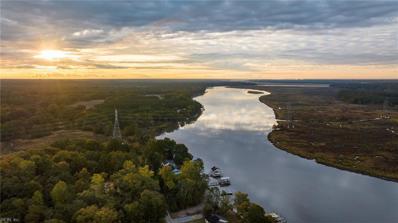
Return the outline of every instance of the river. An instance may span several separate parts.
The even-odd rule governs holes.
[[[205,110],[196,122],[184,126],[173,132],[164,134],[160,137],[167,137],[186,145],[194,156],[203,160],[207,170],[215,165],[221,168],[226,176],[231,178],[230,190],[248,193],[251,200],[261,205],[268,211],[277,212],[287,219],[289,223],[313,223],[317,222],[334,223],[367,223],[382,222],[388,223],[398,222],[398,183],[383,180],[322,165],[311,160],[307,160],[278,149],[268,141],[267,136],[276,120],[273,110],[258,100],[261,95],[247,93],[247,89],[239,89],[220,87],[207,89],[205,95],[194,98],[204,106]]]

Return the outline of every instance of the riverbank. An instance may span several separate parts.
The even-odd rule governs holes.
[[[398,127],[398,110],[389,111],[390,118],[380,118],[381,111],[380,106],[367,106],[344,103],[336,99],[338,89],[332,88],[315,88],[275,87],[257,86],[251,89],[266,90],[272,94],[260,97],[260,101],[273,109],[278,121],[272,132],[268,135],[268,139],[278,148],[307,159],[312,159],[319,163],[338,168],[393,181],[398,181],[398,136],[390,130]]]
[[[260,95],[248,94],[248,87],[243,86],[234,88],[224,87],[209,88],[203,96],[195,98],[205,109],[200,117],[193,123],[170,133],[164,134],[161,138],[167,137],[186,145],[192,155],[196,158],[201,158],[205,167],[217,166],[222,169],[226,176],[231,177],[231,191],[243,191],[248,193],[250,198],[254,202],[263,206],[266,210],[282,214],[287,221],[300,223],[313,222],[325,219],[334,222],[360,222],[364,220],[388,222],[397,218],[396,213],[392,208],[398,206],[396,197],[398,184],[325,166],[278,149],[270,141],[265,138],[276,122],[274,110],[259,101]],[[373,214],[382,212],[386,213],[381,216]],[[368,194],[373,195],[370,203]]]

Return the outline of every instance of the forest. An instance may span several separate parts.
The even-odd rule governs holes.
[[[338,99],[350,103],[367,105],[365,104],[373,104],[375,105],[380,104],[384,104],[387,106],[398,106],[398,83],[393,81],[389,82],[390,83],[382,82],[359,83],[343,84],[335,84],[334,86],[340,89],[338,95]]]
[[[202,106],[191,98],[204,92],[206,87],[216,85],[220,82],[178,81],[169,82],[164,81],[8,81],[2,90],[1,124],[2,140],[2,149],[21,140],[40,140],[61,130],[91,131],[102,140],[82,137],[78,139],[60,135],[52,143],[46,142],[39,147],[28,147],[28,149],[3,151],[0,159],[1,191],[0,219],[11,222],[42,222],[51,223],[74,222],[78,223],[89,222],[96,223],[129,222],[138,223],[163,222],[167,211],[172,212],[203,203],[205,207],[204,214],[216,213],[225,215],[233,222],[272,222],[273,219],[265,217],[263,208],[251,202],[245,194],[238,192],[234,200],[208,188],[208,177],[204,172],[203,162],[199,159],[193,159],[186,146],[169,139],[158,140],[154,137],[165,131],[169,131],[194,120],[201,114]],[[115,107],[120,111],[119,118],[123,140],[111,139]],[[169,165],[165,165],[165,161],[174,162],[177,172]],[[101,102],[92,106],[85,101]]]
[[[202,94],[209,83],[199,82],[168,82],[119,80],[95,81],[78,80],[70,81],[44,80],[25,80],[21,81],[11,80],[3,80],[1,99],[2,103],[1,110],[1,122],[2,142],[22,138],[26,139],[42,137],[50,134],[54,131],[62,129],[77,129],[95,132],[99,134],[110,135],[114,117],[114,108],[118,109],[120,114],[121,128],[128,137],[140,128],[139,136],[153,136],[163,131],[173,129],[180,123],[185,123],[200,113],[201,105],[192,100],[193,96]],[[101,100],[104,102],[89,108],[81,104],[88,103],[94,100]]]
[[[146,145],[130,145],[117,140],[111,140],[105,144],[101,144],[95,141],[71,141],[66,139],[56,143],[53,148],[25,151],[3,157],[1,161],[1,217],[19,219],[26,222],[69,222],[72,218],[72,222],[157,222],[165,216],[167,209],[178,210],[201,202],[207,187],[206,178],[202,173],[204,164],[199,160],[193,160],[186,147],[169,139],[149,141]],[[174,157],[176,165],[181,169],[180,175],[174,175],[169,167],[160,165],[163,161]]]

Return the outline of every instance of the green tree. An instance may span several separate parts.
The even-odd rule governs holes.
[[[100,223],[113,223],[118,221],[118,216],[117,212],[113,209],[105,207],[101,208],[96,212],[95,218],[95,222]]]
[[[150,170],[148,165],[146,165],[144,166],[139,168],[138,173],[143,176],[146,177],[152,177],[154,176],[154,172]]]
[[[19,198],[16,198],[12,200],[12,207],[14,210],[15,214],[9,216],[14,216],[22,221],[23,217],[27,212],[26,210],[27,208],[24,200]]]
[[[247,219],[245,219],[245,222],[252,223],[268,223],[267,219],[265,217],[265,213],[264,209],[260,206],[256,204],[252,203],[251,203],[248,209]]]
[[[129,220],[133,222],[141,223],[148,222],[159,222],[161,218],[163,218],[166,214],[166,204],[163,195],[156,191],[144,190],[141,194],[139,200],[124,206],[124,209]]]
[[[54,164],[49,158],[48,155],[42,154],[44,155],[33,155],[31,158],[32,162],[33,160],[36,166],[36,174],[42,176],[50,170]]]
[[[105,207],[99,208],[95,205],[92,205],[81,209],[75,214],[74,218],[77,223],[113,223],[118,222],[118,216],[117,212],[113,209]]]
[[[70,170],[72,173],[76,173],[81,170],[81,169],[87,165],[87,161],[85,157],[81,153],[74,151],[61,150],[54,155],[53,159],[55,162],[59,162],[63,161],[69,164],[70,168]]]
[[[128,136],[135,136],[133,135],[137,136],[141,135],[140,129],[138,128],[136,124],[131,124],[129,125],[123,129],[123,135]]]
[[[194,157],[188,152],[188,148],[183,144],[177,144],[174,148],[173,154],[173,158],[175,162],[178,166],[182,165],[184,161],[190,160]]]
[[[143,156],[145,161],[145,164],[149,165],[151,169],[157,172],[161,165],[161,164],[165,159],[164,152],[164,148],[156,141],[151,141],[145,147]]]
[[[123,164],[123,168],[127,170],[131,170],[135,169],[135,165],[133,161],[129,160],[126,160]]]
[[[117,185],[121,191],[123,193],[124,193],[131,198],[135,198],[142,192],[146,189],[158,191],[156,190],[159,190],[159,186],[158,181],[152,178],[153,177],[144,176],[138,173],[127,173],[127,174],[123,176],[117,180]]]
[[[40,191],[36,191],[32,197],[29,208],[28,207],[28,212],[25,217],[25,222],[31,223],[42,222],[43,222],[45,217],[45,213],[46,207],[45,207],[42,193]]]
[[[222,196],[221,197],[219,207],[219,212],[224,215],[225,215],[229,212],[232,211],[233,207],[232,203],[231,202],[230,197],[226,195]]]
[[[91,183],[90,188],[94,191],[96,195],[99,195],[104,193],[104,183],[105,181],[102,175],[100,174],[93,174],[93,176],[91,178]]]
[[[150,218],[146,219],[150,222],[159,222],[160,218],[163,218],[166,214],[166,204],[163,195],[155,191],[145,190],[141,193],[141,194],[139,202],[142,208],[145,217],[146,216]]]
[[[113,139],[109,141],[106,147],[106,149],[110,151],[115,151],[120,150],[125,147],[122,145],[122,141],[121,141],[117,139]]]
[[[214,213],[218,212],[220,202],[221,198],[221,194],[219,188],[215,187],[214,188],[210,188],[206,194],[203,211],[205,215],[213,214]]]
[[[243,219],[247,219],[248,211],[248,210],[250,206],[250,201],[247,194],[240,192],[236,192],[235,195],[234,202],[234,206],[237,210],[237,215]]]
[[[90,180],[90,174],[86,168],[83,168],[80,172],[76,174],[77,180],[75,182],[75,191],[78,193],[83,191],[87,189],[88,189]]]
[[[201,201],[207,188],[207,183],[202,171],[203,170],[200,162],[194,161],[185,161],[181,168],[181,173],[179,176],[179,190],[177,194],[177,198],[180,205],[180,208],[184,208],[188,206],[195,205]]]
[[[36,168],[35,162],[29,160],[19,159],[18,158],[17,164],[19,173],[18,171],[18,173],[19,177],[25,181],[26,181],[33,178],[35,176],[35,172]]]
[[[100,174],[94,174],[91,178],[91,180],[89,188],[80,193],[79,196],[81,198],[85,201],[90,204],[94,203],[99,205],[102,206],[106,205],[109,202],[113,202],[114,198],[111,196],[105,193],[105,184],[104,173]]]
[[[141,223],[145,218],[144,214],[141,210],[140,204],[138,201],[134,201],[134,202],[124,205],[124,211],[128,220],[129,221],[133,223]]]
[[[66,203],[70,198],[70,196],[67,184],[63,181],[59,181],[53,188],[50,193],[52,199],[55,205],[62,205]]]
[[[171,167],[169,166],[164,166],[160,169],[159,174],[167,190],[172,190],[176,187],[177,179],[176,175],[171,171]]]
[[[113,172],[116,171],[120,170],[123,166],[124,161],[128,160],[130,157],[129,158],[129,153],[121,151],[113,151],[108,154],[107,153],[108,158],[107,169]]]
[[[153,172],[146,166],[137,169],[132,161],[124,161],[124,168],[112,175],[110,179],[116,187],[119,194],[126,198],[126,202],[128,203],[132,200],[136,199],[145,189],[157,191],[160,189],[158,180],[153,177]]]

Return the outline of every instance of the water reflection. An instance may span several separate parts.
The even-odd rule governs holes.
[[[269,130],[275,122],[274,114],[271,109],[267,107],[263,110],[253,109],[253,106],[258,104],[259,94],[253,94],[247,93],[247,90],[237,90],[239,89],[232,90],[228,88],[213,88],[207,91],[206,97],[198,97],[197,101],[204,105],[206,110],[194,125],[188,125],[183,128],[194,128],[200,130],[199,134],[208,134],[221,131],[222,130],[235,130],[258,131],[269,131]],[[262,94],[268,94],[270,93],[264,92]]]
[[[398,222],[398,184],[321,165],[309,160],[306,160],[277,149],[267,140],[266,136],[275,122],[275,118],[272,109],[260,103],[256,94],[248,94],[247,90],[224,88],[212,88],[204,95],[196,98],[206,109],[195,123],[188,125],[174,132],[163,135],[162,137],[169,137],[187,145],[193,155],[204,160],[206,168],[216,165],[222,168],[226,175],[230,176],[232,181],[231,189],[248,192],[252,200],[259,203],[267,209],[281,213],[291,222],[305,223],[312,222]]]

